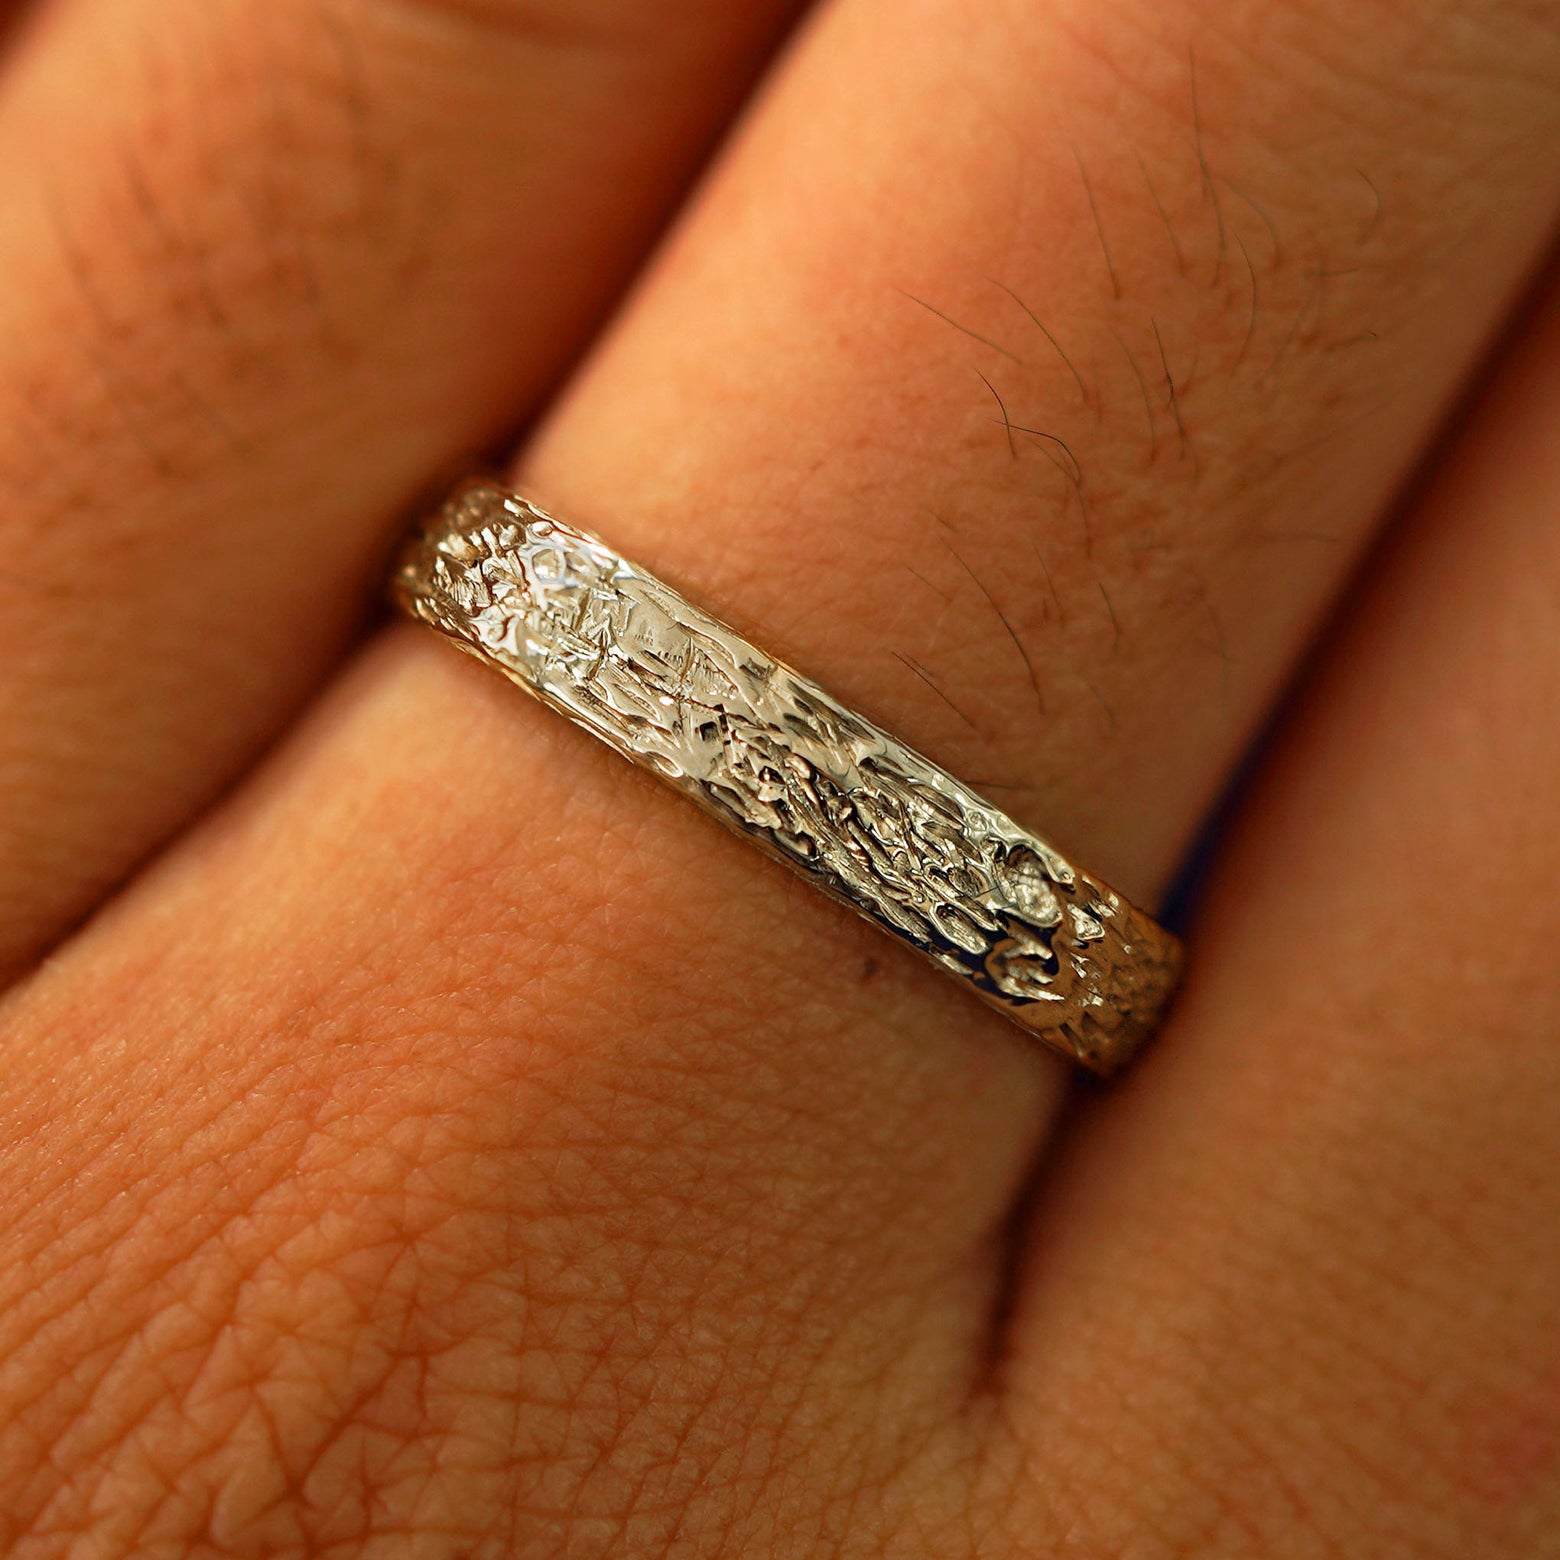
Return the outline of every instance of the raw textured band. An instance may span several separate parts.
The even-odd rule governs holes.
[[[1121,1066],[1150,1032],[1174,987],[1180,961],[1179,943],[1152,920],[964,785],[590,536],[498,486],[474,483],[462,490],[408,542],[393,583],[397,603],[635,762],[654,772],[829,894],[913,946],[1040,1040],[1102,1075]]]

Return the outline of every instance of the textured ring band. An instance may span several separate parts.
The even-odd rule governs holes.
[[[1180,964],[1180,944],[1155,922],[960,782],[589,535],[496,485],[477,483],[463,488],[409,540],[392,582],[397,603],[633,761],[659,775],[829,894],[923,953],[1041,1041],[1094,1071],[1106,1075],[1124,1063],[1151,1031],[1172,991]]]

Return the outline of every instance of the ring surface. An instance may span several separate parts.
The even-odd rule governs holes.
[[[1178,941],[1140,910],[953,777],[584,532],[494,484],[467,484],[407,541],[391,589],[397,604],[678,790],[835,898],[912,946],[1045,1044],[1100,1075],[1122,1066],[1152,1030],[1174,988],[1182,958]]]

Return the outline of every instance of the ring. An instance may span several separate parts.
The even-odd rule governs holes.
[[[1040,1041],[1099,1075],[1118,1070],[1150,1035],[1175,987],[1182,959],[1177,938],[965,785],[585,532],[495,484],[465,485],[408,540],[391,582],[395,603],[639,765],[653,772],[828,894],[914,948]]]

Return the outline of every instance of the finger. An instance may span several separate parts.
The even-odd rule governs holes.
[[[40,18],[0,95],[0,253],[0,541],[8,559],[0,596],[0,976],[32,958],[235,774],[315,683],[360,619],[391,519],[435,475],[525,417],[589,332],[791,7],[779,0],[732,8],[695,0],[659,7],[609,0],[589,6],[332,0],[253,5],[182,0],[150,10],[109,0],[57,0]]]
[[[1548,1551],[1560,1513],[1560,1199],[1552,1160],[1560,1108],[1560,909],[1553,888],[1560,871],[1560,503],[1560,294],[1556,295],[1344,631],[1246,811],[1202,927],[1200,975],[1156,1059],[1081,1126],[1035,1229],[1036,1283],[1017,1320],[1010,1378],[1028,1406],[1026,1454],[1061,1469],[1067,1496],[1057,1522],[1082,1512],[1086,1553],[1109,1551],[1122,1533],[1155,1535],[1142,1553],[1532,1556]]]
[[[275,774],[14,1001],[0,1101],[37,1129],[9,1162],[37,1188],[4,1239],[51,1276],[16,1301],[8,1345],[29,1404],[18,1425],[18,1523],[49,1507],[90,1521],[86,1492],[110,1480],[129,1521],[151,1499],[174,1531],[204,1522],[211,1491],[260,1468],[224,1514],[322,1538],[329,1509],[351,1537],[447,1527],[552,1554],[572,1543],[638,1555],[687,1539],[708,1553],[886,1547],[892,1534],[934,1553],[969,1551],[979,1388],[1010,1210],[1059,1082],[944,985],[509,689],[406,630],[365,666]],[[1548,34],[1506,8],[1394,30],[1395,8],[1376,11],[1378,78],[1297,57],[1273,7],[1220,49],[1198,43],[1198,112],[1177,39],[1174,95],[1119,87],[1144,62],[1128,17],[1078,36],[1059,17],[929,8],[911,30],[865,0],[833,11],[794,60],[640,300],[527,467],[551,497],[970,778],[1034,786],[1003,798],[1140,892],[1156,883],[1343,560],[1280,563],[1249,534],[1317,508],[1357,539],[1550,220],[1551,97],[1510,83],[1537,69]],[[1056,297],[1080,340],[1082,391],[1021,309],[1016,387],[902,286],[994,341],[999,320],[954,315],[943,290],[989,269],[1025,300]],[[1240,186],[1279,233],[1256,322],[1215,288],[1219,229],[1203,170],[1232,210]],[[171,1289],[213,1286],[166,1375],[117,1352],[91,1315],[146,1329],[159,1317]],[[1173,321],[1195,322],[1204,361],[1144,403],[1132,366]],[[1152,201],[1109,182],[1095,148],[1146,163],[1173,225],[1186,275]],[[1307,232],[1362,245],[1355,282],[1293,256]],[[1077,466],[1026,461],[1020,427],[1049,427],[1053,411]],[[936,620],[891,578],[909,563],[947,597]],[[1391,192],[1390,217],[1357,212],[1356,161]],[[1116,299],[1094,217],[1123,247]],[[1328,435],[1328,458],[1258,459]],[[43,1243],[67,1197],[78,1212],[66,1242]],[[888,642],[970,714],[965,728]],[[1013,409],[1014,446],[976,365]]]
[[[1152,899],[1321,608],[1549,231],[1558,187],[1548,37],[1523,59],[1528,24],[1480,7],[1432,26],[1356,8],[1314,34],[1287,3],[1256,6],[1230,36],[1204,34],[1197,9],[1060,8],[963,27],[942,14],[882,55],[886,11],[868,2],[843,9],[830,36],[838,65],[781,93],[522,467],[531,486],[742,624],[754,625],[808,670],[1074,849],[1122,887]],[[827,148],[846,119],[899,126],[831,160]]]

